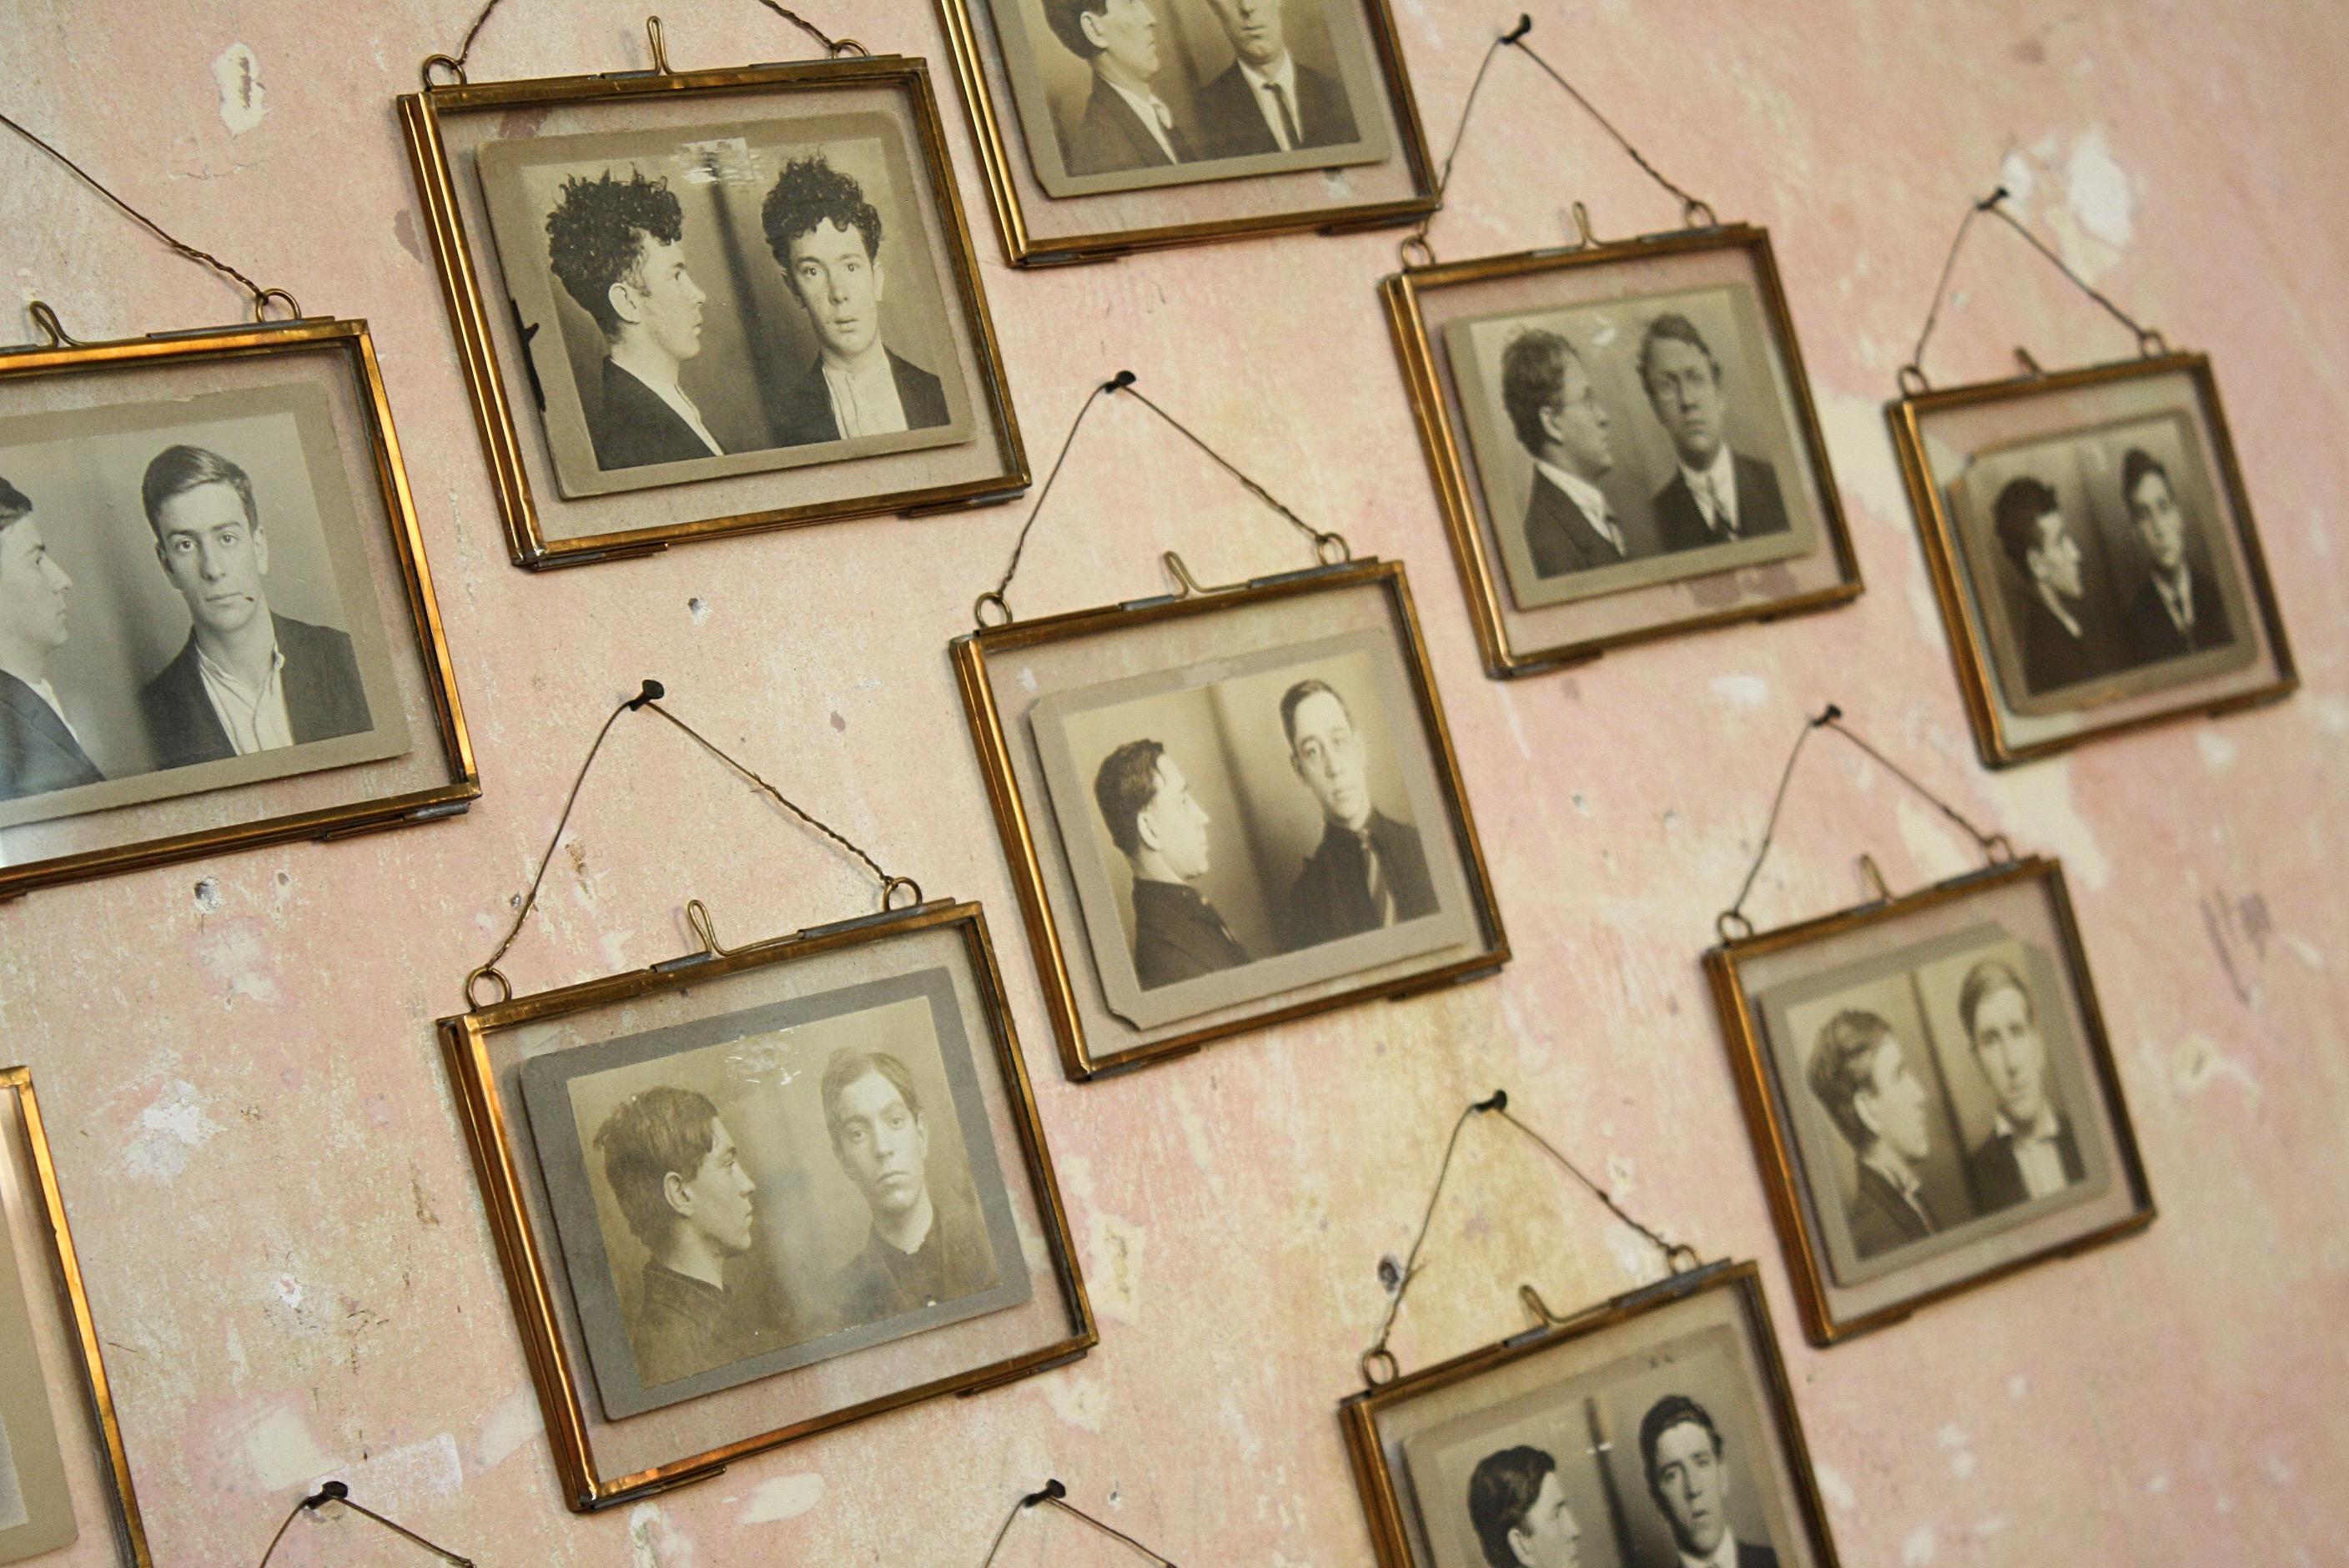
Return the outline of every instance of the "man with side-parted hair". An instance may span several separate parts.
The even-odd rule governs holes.
[[[1851,1148],[1857,1161],[1857,1189],[1847,1212],[1853,1248],[1862,1261],[1932,1234],[1944,1227],[1921,1183],[1918,1170],[1930,1153],[1926,1088],[1910,1070],[1904,1047],[1889,1023],[1875,1014],[1853,1007],[1838,1013],[1820,1030],[1806,1068],[1809,1087]]]
[[[708,298],[688,271],[684,251],[682,207],[664,178],[649,179],[633,170],[625,181],[607,170],[595,179],[566,178],[559,202],[545,221],[553,272],[568,294],[593,317],[607,346],[600,377],[601,401],[588,425],[599,468],[611,470],[720,456],[722,449],[679,380],[682,364],[700,353],[703,307]]]
[[[798,446],[937,427],[949,423],[949,411],[940,378],[891,349],[883,342],[881,313],[887,276],[879,254],[883,241],[882,217],[854,178],[836,170],[821,154],[790,162],[763,201],[761,218],[766,241],[817,338],[818,353],[812,361],[786,377],[770,397],[781,445]]]
[[[2131,667],[2224,645],[2232,636],[2225,604],[2208,570],[2198,572],[2188,550],[2195,526],[2177,494],[2167,468],[2145,449],[2133,448],[2123,456],[2121,492],[2138,541],[2146,552],[2147,571],[2125,613],[2120,634]]]
[[[1535,474],[1523,527],[1537,577],[1548,578],[1614,564],[1633,557],[1623,531],[1598,481],[1615,466],[1609,417],[1598,398],[1581,356],[1563,335],[1535,328],[1513,337],[1502,354],[1501,398],[1516,435],[1533,460]]]
[[[1150,88],[1160,67],[1155,19],[1147,0],[1041,0],[1046,21],[1061,42],[1088,66],[1092,77],[1085,103],[1073,124],[1056,121],[1067,171],[1074,176],[1175,165],[1192,160],[1195,152],[1166,105]]]
[[[894,1054],[842,1049],[828,1060],[821,1088],[826,1124],[834,1155],[865,1202],[871,1222],[865,1245],[831,1281],[828,1293],[841,1328],[866,1324],[989,1289],[999,1280],[984,1224],[953,1190],[929,1181],[929,1133],[915,1083],[904,1063]]]
[[[1649,323],[1641,341],[1638,368],[1652,410],[1674,446],[1679,470],[1655,498],[1656,519],[1665,550],[1679,551],[1786,531],[1791,526],[1773,464],[1731,449],[1727,441],[1722,366],[1700,330],[1686,315],[1667,312]]]
[[[1180,768],[1158,740],[1142,738],[1121,745],[1103,760],[1096,773],[1093,794],[1113,843],[1125,856],[1133,873],[1133,954],[1137,983],[1146,990],[1249,963],[1250,957],[1206,897],[1190,884],[1207,874],[1210,863],[1209,817],[1195,798]]]
[[[1671,1532],[1675,1550],[1672,1561],[1657,1558],[1646,1568],[1776,1568],[1777,1557],[1771,1546],[1739,1541],[1730,1527],[1726,1506],[1733,1478],[1720,1431],[1707,1410],[1693,1398],[1675,1392],[1658,1400],[1645,1414],[1640,1430],[1640,1451],[1649,1491]]]
[[[1356,127],[1343,88],[1329,76],[1296,60],[1286,41],[1282,0],[1206,0],[1235,53],[1232,65],[1200,88],[1195,101],[1211,158],[1230,158],[1349,143],[1356,139]]]
[[[1284,695],[1279,707],[1293,770],[1315,799],[1322,815],[1323,835],[1293,885],[1282,933],[1285,945],[1293,951],[1436,913],[1437,901],[1417,830],[1378,810],[1370,788],[1365,745],[1343,697],[1325,681],[1310,677],[1294,684]]]
[[[49,554],[30,499],[5,480],[0,478],[0,799],[13,799],[103,781],[103,775],[86,752],[47,676],[49,660],[67,642],[66,596],[72,580]]]
[[[1994,530],[2001,549],[2023,577],[2026,591],[2022,622],[2018,628],[2023,681],[2030,695],[2042,694],[2110,673],[2109,652],[2085,620],[2083,552],[2053,488],[2028,476],[2013,479],[2001,489],[1992,507]]]
[[[1572,1512],[1553,1457],[1532,1446],[1519,1446],[1494,1452],[1479,1462],[1470,1475],[1467,1500],[1469,1520],[1488,1568],[1578,1568],[1580,1526]]]
[[[366,732],[373,723],[350,636],[272,612],[264,584],[270,569],[270,539],[251,478],[237,463],[205,449],[176,444],[158,454],[146,469],[140,496],[160,567],[189,609],[192,625],[184,646],[139,693],[140,707],[159,769],[183,767]]]
[[[1992,1135],[1965,1156],[1965,1175],[1979,1212],[1988,1213],[2063,1191],[2085,1177],[2076,1135],[2063,1111],[2048,1077],[2047,1053],[2031,992],[2017,971],[2004,960],[1992,958],[1975,963],[1961,982],[1957,1006],[1974,1060],[1999,1105]]]

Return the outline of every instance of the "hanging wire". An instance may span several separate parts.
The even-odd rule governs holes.
[[[1116,1541],[1160,1568],[1176,1568],[1172,1560],[1161,1556],[1131,1536],[1067,1502],[1065,1485],[1056,1478],[1051,1478],[1041,1491],[1027,1494],[1015,1504],[999,1528],[981,1568],[993,1568],[1012,1526],[1024,1512],[1035,1507],[1049,1506],[1072,1516],[1095,1531]]]
[[[852,38],[833,39],[797,12],[783,5],[777,0],[758,0],[766,8],[796,26],[816,40],[833,56],[850,54],[865,55],[869,53],[863,45]]]
[[[2147,357],[2168,352],[2167,342],[2160,331],[2146,327],[2069,266],[2059,255],[2005,206],[2011,192],[2002,184],[1986,196],[1971,203],[1958,228],[1942,267],[1929,310],[1909,360],[1899,372],[1899,383],[1904,393],[1914,397],[1930,388],[1922,368],[1922,356],[1938,321],[1961,251],[1975,219],[1986,213],[2004,222],[2069,281],[2133,334],[2140,353]]]
[[[1755,930],[1742,912],[1770,851],[1795,767],[1811,735],[1823,728],[1834,730],[1897,778],[1968,834],[1992,864],[2013,859],[2013,846],[2004,833],[1986,833],[1949,802],[1841,722],[1843,715],[1839,706],[1830,703],[1815,717],[1806,719],[1787,757],[1756,853],[1732,905],[1716,917],[1716,932],[1724,943],[1751,937]]]
[[[982,628],[989,624],[986,614],[989,604],[1001,614],[1005,624],[1012,618],[1005,594],[1018,569],[1030,532],[1064,464],[1083,421],[1100,397],[1133,384],[1134,377],[1131,370],[1121,370],[1112,380],[1095,386],[1076,416],[1033,506],[1023,522],[1006,566],[996,588],[981,595],[974,603],[974,618]]]
[[[332,1501],[372,1521],[456,1568],[475,1568],[472,1560],[450,1551],[384,1516],[349,1499],[347,1484],[338,1480],[327,1480],[318,1491],[297,1502],[273,1536],[257,1568],[265,1568],[295,1518],[306,1511],[314,1512]]]
[[[1679,1274],[1697,1266],[1699,1260],[1692,1248],[1672,1241],[1628,1212],[1608,1190],[1595,1181],[1548,1140],[1509,1111],[1506,1089],[1496,1089],[1489,1098],[1468,1104],[1454,1123],[1417,1233],[1392,1289],[1389,1305],[1373,1345],[1362,1355],[1360,1364],[1366,1382],[1375,1386],[1392,1380],[1400,1369],[1387,1345],[1409,1289],[1424,1267],[1419,1261],[1465,1127],[1474,1116],[1493,1113],[1528,1139],[1625,1224],[1657,1249],[1671,1274]],[[1381,1377],[1372,1368],[1383,1366],[1386,1376]]]
[[[435,81],[435,69],[448,72],[450,84],[464,84],[468,79],[466,68],[473,45],[502,0],[487,0],[465,33],[457,55],[434,54],[426,57],[420,71],[427,88],[444,84]],[[834,56],[868,54],[864,46],[851,38],[833,39],[795,11],[773,0],[758,0],[759,4],[803,30]],[[663,74],[668,74],[658,39],[657,18],[650,18],[647,31],[653,38],[657,59]]]

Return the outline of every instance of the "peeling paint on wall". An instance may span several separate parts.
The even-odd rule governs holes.
[[[233,136],[242,135],[257,128],[267,114],[265,92],[260,80],[257,57],[249,46],[240,42],[231,44],[212,60],[211,69],[219,89],[221,119]]]

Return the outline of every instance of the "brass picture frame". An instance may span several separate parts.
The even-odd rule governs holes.
[[[1762,1489],[1773,1478],[1780,1522],[1803,1547],[1772,1533],[1777,1562],[1835,1568],[1838,1559],[1755,1263],[1718,1263],[1676,1274],[1563,1319],[1548,1319],[1502,1341],[1360,1391],[1340,1403],[1339,1418],[1379,1568],[1482,1568],[1482,1559],[1447,1548],[1425,1549],[1432,1531],[1424,1481],[1398,1472],[1408,1469],[1399,1419],[1421,1400],[1450,1395],[1457,1401],[1478,1381],[1529,1372],[1539,1358],[1579,1346],[1596,1353],[1608,1338],[1663,1327],[1660,1318],[1677,1310],[1685,1322],[1707,1311],[1742,1342],[1740,1400],[1749,1419],[1733,1420],[1714,1398],[1700,1418],[1713,1422],[1717,1455],[1742,1470],[1735,1493]],[[1568,1465],[1643,1465],[1637,1421],[1623,1425],[1619,1412],[1613,1423],[1578,1443],[1578,1452],[1547,1455],[1563,1475]],[[1588,1508],[1579,1533],[1624,1532],[1630,1511],[1653,1507],[1644,1487],[1625,1500],[1621,1478],[1610,1479],[1612,1507]],[[1734,1435],[1751,1436],[1766,1454],[1726,1449]],[[1609,1563],[1659,1560],[1609,1549],[1598,1561]],[[1606,1387],[1598,1373],[1590,1371],[1568,1386]]]
[[[1864,586],[1767,230],[1742,224],[1686,229],[1633,239],[1411,266],[1382,280],[1381,296],[1486,670],[1495,678],[1512,678],[1586,662],[1615,648],[1748,621],[1767,621],[1848,603]],[[1505,525],[1491,518],[1470,432],[1470,414],[1430,319],[1430,302],[1444,291],[1519,287],[1595,270],[1733,255],[1745,259],[1763,330],[1783,380],[1778,399],[1794,427],[1795,453],[1809,469],[1819,536],[1792,565],[1831,561],[1834,577],[1813,585],[1774,586],[1764,563],[1684,574],[1621,591],[1732,582],[1726,594],[1706,592],[1652,621],[1546,639],[1529,624],[1536,615],[1558,616],[1568,605],[1517,605],[1496,530]],[[1553,308],[1529,301],[1513,307],[1511,315],[1540,316]],[[1771,382],[1764,367],[1753,366],[1757,381]],[[1595,312],[1596,300],[1573,308]]]
[[[833,923],[750,945],[697,954],[625,974],[495,1003],[438,1021],[443,1053],[569,1508],[589,1513],[719,1473],[737,1460],[944,1395],[973,1395],[1080,1359],[1098,1340],[1098,1325],[1086,1289],[982,911],[978,904],[934,901],[915,907]],[[1053,1301],[1067,1316],[1067,1332],[988,1364],[965,1367],[610,1475],[598,1457],[635,1426],[666,1423],[701,1401],[614,1420],[596,1410],[576,1302],[571,1297],[533,1139],[523,1149],[516,1130],[525,1128],[518,1065],[493,1060],[493,1047],[511,1031],[620,1007],[636,1009],[723,986],[737,978],[798,964],[854,963],[897,942],[946,944],[957,953],[994,1046],[972,1045],[977,1058],[994,1064],[1019,1158],[1005,1150],[1005,1169],[1024,1176],[1051,1264],[1039,1272],[1033,1305]],[[762,1386],[753,1380],[727,1396],[754,1397]],[[639,1448],[670,1440],[657,1434],[636,1441]]]
[[[2003,861],[1939,884],[1715,945],[1703,961],[1807,1337],[1823,1347],[1899,1322],[1922,1308],[2055,1258],[2071,1255],[2146,1229],[2157,1213],[2060,862],[2034,856]],[[1849,1006],[1892,976],[1915,986],[1914,1026],[1934,1039],[1902,1045],[1903,1059],[1928,1058],[1925,1095],[1947,1112],[1951,1147],[1932,1159],[1961,1169],[1963,1187],[1973,1185],[1972,1161],[1985,1151],[1970,1144],[1954,1075],[1938,1076],[1974,1027],[1963,990],[1951,984],[1957,965],[1982,968],[1981,958],[2006,959],[2008,977],[2020,983],[2049,1103],[2054,1104],[2067,1150],[2054,1194],[1968,1198],[1969,1217],[1873,1256],[1847,1222],[1851,1197],[1829,1218],[1830,1165],[1849,1163],[1812,1083],[1786,1083],[1783,1065],[1802,1048],[1794,1037],[1773,1044],[1771,993],[1814,992],[1812,1020]],[[1912,1201],[1929,1214],[1949,1210],[1951,1189],[1921,1161]],[[1837,953],[1832,971],[1790,983],[1789,959]],[[2001,900],[2009,918],[1985,925],[1967,915],[1966,906],[1997,910]],[[1854,959],[1905,929],[1909,945]],[[1789,1006],[1776,1013],[1789,1036],[1800,1036]],[[1971,1088],[1977,1122],[1991,1119]]]
[[[1441,203],[1434,164],[1422,124],[1389,0],[1359,0],[1373,64],[1384,88],[1397,143],[1386,154],[1407,176],[1408,193],[1361,200],[1330,199],[1320,203],[1121,226],[1080,222],[1040,231],[1036,218],[1062,199],[1050,195],[1037,177],[989,0],[937,0],[1006,258],[1013,266],[1030,267],[1111,260],[1128,253],[1246,237],[1317,231],[1334,233],[1408,224],[1433,213]],[[1136,193],[1123,191],[1068,198],[1070,204],[1116,203]],[[1300,181],[1318,177],[1300,170],[1288,177]]]
[[[96,1450],[93,1462],[111,1487],[104,1510],[115,1536],[118,1560],[135,1568],[147,1568],[153,1562],[104,1362],[102,1348],[58,1184],[51,1144],[41,1116],[29,1067],[0,1068],[0,1088],[11,1114],[0,1118],[0,1135],[8,1144],[4,1155],[13,1163],[22,1154],[29,1167],[24,1195],[38,1202],[37,1221],[47,1228],[46,1244],[34,1249],[46,1255],[51,1269],[47,1281],[27,1277],[19,1282],[29,1298],[47,1285],[79,1364],[71,1380],[81,1395],[76,1412],[88,1421]],[[66,1379],[45,1377],[50,1398],[64,1402],[68,1397]],[[29,1449],[32,1433],[19,1432],[15,1440]],[[11,1398],[24,1393],[12,1374]],[[79,1516],[66,1498],[68,1522]],[[57,1418],[69,1414],[65,1408],[53,1410]],[[8,1477],[14,1492],[17,1477]]]
[[[2296,690],[2300,682],[2210,362],[2204,354],[2172,351],[2150,337],[2142,357],[2057,372],[2032,371],[2003,380],[1913,390],[1885,406],[1979,753],[1987,767],[2002,768],[2050,756],[2092,740],[2193,715],[2218,716],[2282,700]],[[2239,619],[2231,637],[2249,673],[2196,675],[2201,657],[2183,659],[2173,672],[2140,664],[2071,688],[2084,696],[2076,704],[2018,701],[2012,685],[2022,678],[2004,604],[1992,614],[1984,596],[2010,593],[1994,538],[1977,524],[1971,554],[1964,521],[1954,514],[1951,485],[1936,471],[1934,428],[1951,418],[2023,420],[2030,406],[2072,398],[2083,413],[2034,432],[2021,424],[1965,456],[1968,465],[2021,450],[2090,442],[2108,430],[2168,417],[2180,426],[2177,447],[2195,473],[2162,477],[2186,510],[2189,490],[2204,492],[2220,518],[2201,520],[2195,544]],[[2077,517],[2083,499],[2055,485],[2065,513]],[[2160,397],[2164,381],[2178,395]]]
[[[989,627],[953,640],[952,659],[1065,1069],[1079,1080],[1166,1060],[1245,1031],[1376,998],[1394,998],[1496,973],[1511,954],[1402,563],[1369,560],[1269,576],[1229,588],[1193,591]],[[1056,848],[1093,829],[1056,816],[1049,799],[1032,799],[1023,773],[1041,790],[1050,779],[1025,722],[1009,726],[994,686],[996,666],[1012,665],[1023,653],[1070,646],[1106,634],[1193,633],[1181,624],[1217,615],[1307,610],[1313,597],[1358,594],[1374,601],[1381,626],[1392,626],[1393,674],[1406,692],[1409,714],[1382,713],[1387,734],[1401,733],[1407,717],[1424,743],[1434,818],[1413,812],[1416,832],[1448,830],[1444,852],[1455,855],[1464,906],[1441,913],[1464,920],[1465,938],[1423,959],[1413,955],[1359,975],[1323,975],[1289,989],[1312,993],[1283,1000],[1279,986],[1210,1006],[1203,1023],[1185,1016],[1134,1033],[1143,1043],[1114,1049],[1094,1037],[1088,1022],[1118,1024],[1119,1016],[1090,995],[1108,983],[1096,977],[1081,1000],[1079,973],[1098,977],[1104,921],[1092,903],[1061,910],[1040,849],[1052,848],[1064,872],[1074,857]],[[1286,649],[1269,644],[1247,658],[1270,659]],[[1164,669],[1135,679],[1176,679],[1188,673]],[[1088,940],[1081,967],[1071,954]],[[1267,720],[1277,738],[1286,719]],[[1361,703],[1360,688],[1340,703]]]
[[[654,70],[481,83],[438,81],[398,99],[407,146],[512,563],[537,571],[641,555],[689,541],[891,513],[927,515],[1003,502],[1025,491],[1030,480],[1028,462],[926,61],[913,57],[859,57],[695,71]],[[632,104],[654,112],[685,102],[724,104],[846,91],[874,91],[900,98],[921,190],[905,199],[926,198],[948,262],[938,283],[949,305],[948,333],[975,372],[968,395],[978,432],[969,438],[977,472],[864,494],[840,484],[827,500],[783,500],[801,468],[689,481],[725,485],[741,503],[719,514],[651,522],[620,521],[627,496],[587,495],[574,504],[604,507],[612,525],[569,531],[546,526],[555,486],[546,441],[520,428],[540,374],[525,347],[514,364],[522,328],[492,321],[493,302],[506,298],[487,223],[469,224],[467,211],[481,201],[450,152],[449,127],[468,118]],[[775,500],[750,500],[746,491],[773,490]],[[851,458],[825,467],[851,466],[869,459]],[[673,487],[650,493],[665,499],[679,492]]]
[[[401,451],[368,325],[357,319],[302,318],[86,343],[66,336],[46,307],[36,307],[50,341],[0,351],[0,397],[35,387],[45,378],[120,377],[136,389],[119,401],[27,412],[32,418],[73,420],[185,406],[192,399],[178,380],[216,370],[226,399],[307,398],[316,408],[290,413],[274,404],[264,412],[290,431],[313,476],[329,457],[305,443],[313,418],[331,433],[358,512],[379,506],[388,530],[378,544],[364,515],[353,518],[354,539],[327,541],[328,551],[379,550],[378,561],[358,564],[375,598],[356,597],[340,606],[347,615],[381,615],[387,624],[367,633],[390,662],[413,659],[393,674],[402,702],[392,720],[377,714],[378,731],[403,730],[405,748],[225,779],[181,794],[156,793],[68,813],[25,818],[7,831],[47,835],[47,842],[17,850],[0,869],[0,902],[36,889],[305,838],[326,841],[460,815],[481,790]],[[234,800],[240,791],[274,788],[302,797],[272,814],[192,828],[169,809],[191,800]],[[385,795],[319,804],[305,781],[338,778],[357,761],[397,766],[411,756],[419,760]],[[172,817],[172,830],[142,840],[128,813],[150,809]],[[138,531],[137,553],[155,555],[147,521],[133,511],[115,523]],[[181,764],[159,759],[142,778],[168,778]],[[136,501],[139,481],[134,474],[115,476]],[[281,365],[288,371],[281,386],[267,384],[265,372]],[[59,448],[79,438],[61,433],[42,439]],[[378,695],[374,670],[366,670],[370,699]],[[152,389],[168,379],[175,389],[166,397]],[[258,757],[239,757],[238,769],[261,762]],[[360,584],[342,582],[337,590],[356,594]],[[75,543],[59,516],[59,539]],[[321,511],[320,532],[333,521]]]

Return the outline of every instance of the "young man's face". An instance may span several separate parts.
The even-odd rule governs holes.
[[[843,1165],[875,1216],[902,1214],[915,1209],[926,1192],[926,1130],[919,1116],[909,1108],[896,1086],[878,1071],[865,1073],[841,1089],[833,1103],[835,1149]]]
[[[1684,1421],[1659,1435],[1653,1457],[1652,1490],[1663,1508],[1676,1541],[1682,1551],[1702,1558],[1717,1549],[1728,1526],[1724,1510],[1728,1478],[1709,1432],[1694,1421]]]
[[[1723,441],[1723,400],[1714,365],[1704,350],[1682,339],[1659,336],[1651,346],[1645,369],[1646,388],[1657,418],[1672,441],[1681,459],[1693,469],[1703,469],[1717,457]]]
[[[1181,770],[1170,756],[1161,754],[1154,771],[1157,789],[1138,820],[1145,842],[1155,847],[1173,873],[1187,882],[1206,875],[1209,868],[1208,815],[1195,799]]]
[[[2077,599],[2083,595],[2082,552],[2061,511],[2053,509],[2037,520],[2038,543],[2025,557],[2033,578],[2067,599]]]
[[[1082,14],[1079,24],[1105,56],[1136,77],[1145,81],[1156,75],[1160,65],[1155,38],[1156,19],[1144,0],[1109,0],[1098,10]]]
[[[688,274],[681,241],[664,242],[640,232],[639,263],[628,276],[614,284],[615,306],[625,319],[639,324],[656,346],[671,358],[680,362],[693,357],[700,352],[703,307],[708,297]]]
[[[1888,1037],[1880,1044],[1871,1064],[1871,1088],[1862,1091],[1856,1103],[1881,1142],[1911,1163],[1925,1160],[1930,1151],[1926,1110],[1927,1097],[1923,1085],[1909,1068],[1906,1055],[1897,1038]]]
[[[35,516],[29,512],[12,523],[0,526],[0,645],[14,645],[45,653],[62,646],[67,640],[66,593],[72,581],[49,555]]]
[[[706,1235],[727,1255],[738,1255],[748,1251],[751,1244],[753,1211],[750,1197],[756,1186],[740,1162],[735,1140],[721,1119],[712,1121],[712,1147],[690,1179],[681,1182],[672,1202],[688,1223]]]
[[[1226,33],[1237,56],[1250,65],[1264,70],[1278,65],[1286,51],[1280,0],[1208,0],[1208,5]]]
[[[1315,692],[1299,702],[1292,713],[1291,758],[1293,769],[1319,801],[1326,820],[1357,831],[1368,822],[1373,807],[1367,783],[1363,745],[1342,703],[1331,693]]]
[[[261,582],[269,569],[266,532],[248,517],[243,498],[233,483],[217,481],[199,485],[167,499],[157,511],[158,558],[199,627],[220,636],[242,631],[266,607]]]
[[[1976,1058],[2006,1118],[2020,1130],[2034,1125],[2046,1106],[2045,1050],[2027,998],[2013,986],[2001,986],[1980,998],[1973,1016],[1972,1043]]]
[[[812,230],[791,240],[789,278],[813,326],[826,359],[852,362],[870,349],[879,335],[879,306],[884,296],[885,278],[878,262],[867,253],[862,233],[853,227],[843,231],[828,217]]]
[[[2165,575],[2175,573],[2185,561],[2186,521],[2166,476],[2157,470],[2146,472],[2127,499],[2128,509],[2139,539],[2157,569]]]
[[[1579,1568],[1579,1526],[1571,1511],[1558,1473],[1553,1470],[1544,1476],[1543,1483],[1523,1522],[1509,1532],[1509,1543],[1522,1568]]]
[[[1558,403],[1544,412],[1545,429],[1578,477],[1595,481],[1613,468],[1609,417],[1596,397],[1588,376],[1578,357],[1567,358]]]

